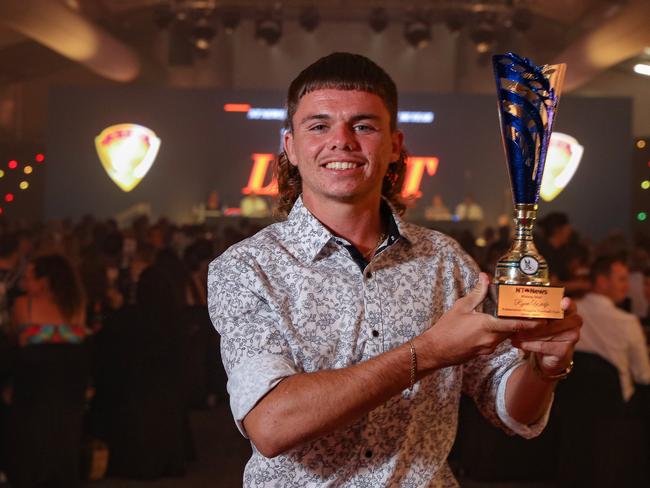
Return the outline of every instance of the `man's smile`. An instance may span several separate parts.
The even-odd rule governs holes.
[[[365,163],[360,162],[344,161],[333,161],[322,164],[321,166],[327,169],[338,170],[346,170],[355,169],[364,165]]]

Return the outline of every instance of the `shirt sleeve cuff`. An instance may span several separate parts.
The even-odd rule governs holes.
[[[523,363],[518,362],[504,374],[499,384],[497,394],[497,415],[506,427],[516,434],[526,439],[530,439],[539,436],[546,426],[548,421],[554,396],[552,396],[548,406],[545,412],[539,420],[533,424],[529,425],[523,424],[511,417],[507,411],[505,401],[506,386],[509,378],[515,369]]]
[[[227,387],[230,398],[230,406],[237,427],[244,437],[248,438],[243,425],[243,420],[254,406],[285,377],[298,373],[294,363],[287,359],[276,355],[266,354],[242,362],[232,370],[229,376]]]

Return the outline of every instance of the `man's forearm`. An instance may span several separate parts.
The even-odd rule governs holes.
[[[505,398],[506,409],[510,417],[522,424],[530,425],[538,421],[546,411],[550,403],[555,386],[557,381],[549,380],[541,378],[532,368],[529,362],[525,362],[514,370],[508,379],[506,387]]]
[[[350,424],[405,389],[410,385],[411,371],[411,354],[409,345],[405,344],[370,360],[345,368],[293,375],[284,379],[259,402],[244,419],[244,427],[258,450],[267,457],[273,457],[303,443]]]

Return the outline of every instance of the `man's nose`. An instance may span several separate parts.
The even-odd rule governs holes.
[[[343,150],[350,151],[358,149],[358,142],[353,128],[348,126],[345,123],[334,127],[331,133],[332,137],[330,143],[330,150]]]

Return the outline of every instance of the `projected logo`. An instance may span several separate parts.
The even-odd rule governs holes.
[[[109,176],[123,191],[128,192],[137,186],[147,173],[155,161],[161,142],[154,132],[146,127],[134,124],[117,124],[104,129],[95,139],[95,144],[98,155],[103,166]]]
[[[575,173],[581,160],[585,148],[573,137],[559,132],[554,132],[551,137],[545,164],[544,173],[540,190],[540,196],[546,201],[550,201],[557,197],[568,184]]]

